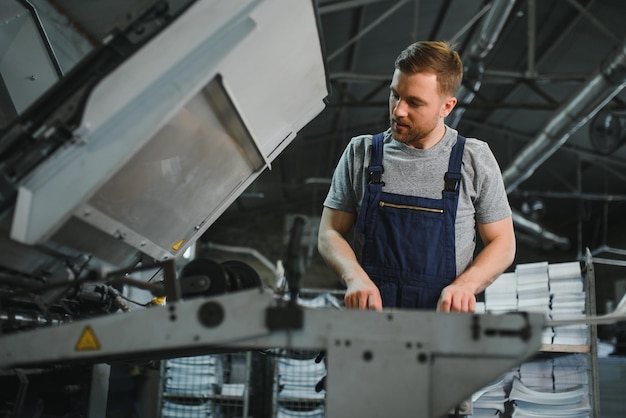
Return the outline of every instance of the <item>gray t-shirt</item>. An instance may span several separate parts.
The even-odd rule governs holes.
[[[486,142],[472,138],[467,138],[463,154],[461,186],[455,226],[457,275],[463,272],[472,261],[475,248],[475,231],[476,223],[489,223],[501,220],[511,215],[511,211],[498,163]],[[382,179],[385,183],[383,191],[390,193],[441,199],[444,186],[444,175],[447,170],[451,150],[456,141],[457,131],[446,126],[445,136],[434,147],[427,149],[416,149],[394,140],[389,130],[385,133],[383,165],[385,170]],[[324,203],[325,207],[358,214],[360,209],[365,185],[368,180],[367,169],[370,159],[371,143],[372,135],[362,135],[352,139],[346,148],[335,170],[329,192]],[[356,234],[355,251],[360,256],[364,236]]]

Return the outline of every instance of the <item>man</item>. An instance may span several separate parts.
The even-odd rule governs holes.
[[[413,43],[398,56],[390,87],[389,105],[390,129],[376,136],[366,135],[353,138],[338,163],[321,217],[318,246],[321,255],[347,286],[345,301],[348,308],[381,310],[384,306],[468,312],[475,311],[476,295],[482,291],[514,261],[515,241],[510,208],[498,164],[486,143],[472,138],[465,139],[443,123],[458,102],[454,96],[461,82],[463,70],[459,56],[446,42],[428,42]],[[473,260],[476,226],[485,246]],[[356,225],[356,252],[344,237]]]

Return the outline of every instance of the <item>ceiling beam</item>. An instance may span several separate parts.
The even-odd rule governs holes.
[[[451,0],[445,0],[442,5],[439,9],[438,13],[434,20],[432,28],[429,37],[426,39],[434,40],[439,38],[439,33],[444,20],[450,8]]]
[[[388,0],[346,0],[344,1],[328,2],[327,4],[323,4],[320,0],[318,8],[320,15],[351,9],[374,3],[385,1]]]
[[[341,53],[368,33],[382,23],[406,3],[410,0],[400,0],[382,14],[343,45],[331,53],[327,57],[328,63],[341,54]]]
[[[567,0],[572,6],[576,8],[579,13],[594,25],[598,30],[608,38],[613,41],[614,45],[619,45],[621,41],[619,37],[614,34],[594,16],[589,12],[588,8],[586,8],[577,1],[575,0]]]

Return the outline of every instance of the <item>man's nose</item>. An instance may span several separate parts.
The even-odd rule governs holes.
[[[407,112],[406,107],[406,103],[402,100],[398,100],[395,104],[395,105],[393,109],[393,114],[396,116],[406,116]]]

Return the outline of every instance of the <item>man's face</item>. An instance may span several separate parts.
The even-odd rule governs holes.
[[[395,139],[410,146],[418,148],[429,148],[441,139],[444,131],[443,118],[447,116],[454,107],[457,100],[453,97],[442,96],[438,89],[437,76],[433,73],[424,72],[415,74],[405,74],[396,68],[391,81],[389,102],[390,122],[392,133]]]

